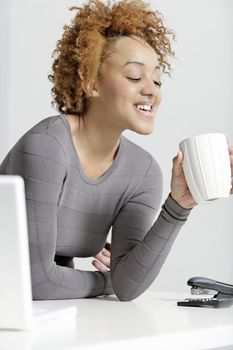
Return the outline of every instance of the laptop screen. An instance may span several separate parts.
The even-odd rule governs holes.
[[[28,242],[26,206],[24,182],[22,177],[15,175],[0,175],[0,265],[0,317],[0,328],[8,328],[17,329],[30,327],[32,316],[32,300],[31,283],[30,266]]]

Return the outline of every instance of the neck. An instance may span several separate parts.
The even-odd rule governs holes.
[[[114,159],[119,146],[121,133],[123,130],[116,123],[114,126],[112,122],[113,118],[109,118],[103,113],[95,113],[91,109],[84,116],[78,117],[74,115],[66,115],[71,125],[72,135],[75,140],[77,147],[82,154],[89,159],[99,162],[112,162]]]

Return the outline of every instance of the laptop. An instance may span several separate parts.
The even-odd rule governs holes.
[[[25,195],[24,181],[22,177],[17,175],[0,175],[0,329],[12,329],[23,330],[30,329],[37,325],[43,321],[51,321],[73,319],[76,317],[77,310],[76,306],[69,302],[72,300],[46,301],[32,301],[31,278],[28,240],[26,202]]]

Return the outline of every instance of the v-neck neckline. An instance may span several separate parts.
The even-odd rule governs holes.
[[[60,114],[60,116],[64,123],[68,132],[69,137],[72,149],[73,149],[74,155],[79,169],[80,175],[84,182],[91,184],[98,184],[104,182],[109,176],[116,167],[120,160],[122,152],[124,140],[124,137],[121,133],[120,138],[120,142],[117,153],[112,163],[109,168],[105,171],[103,175],[102,175],[96,179],[94,179],[87,177],[82,167],[80,159],[73,140],[72,135],[71,127],[68,120],[64,114]]]

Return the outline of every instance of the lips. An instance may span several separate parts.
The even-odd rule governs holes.
[[[138,114],[140,114],[140,116],[143,116],[147,118],[153,118],[155,114],[155,111],[153,106],[152,105],[151,110],[145,110],[137,108],[137,107],[139,104],[135,105],[134,106],[134,107]]]

